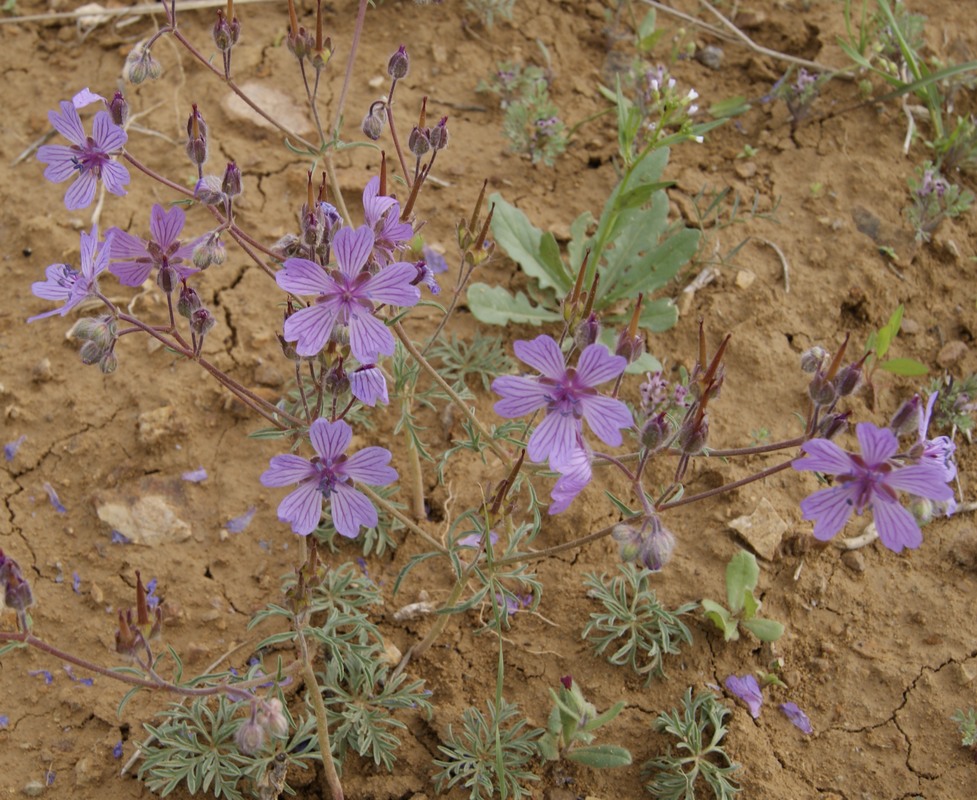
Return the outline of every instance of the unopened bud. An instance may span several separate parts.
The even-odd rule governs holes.
[[[23,577],[18,562],[8,557],[0,549],[0,586],[3,592],[3,605],[17,612],[23,612],[34,604],[34,599],[30,585]]]
[[[637,557],[643,566],[652,571],[656,572],[661,571],[670,559],[675,546],[675,537],[668,529],[663,526],[658,518],[654,517],[648,521],[648,531]]]
[[[192,260],[195,266],[201,270],[206,269],[212,265],[220,265],[226,260],[226,249],[218,234],[212,233],[193,249]]]
[[[802,372],[812,374],[818,371],[829,354],[822,348],[818,346],[814,346],[803,353],[800,360]]]
[[[618,338],[615,348],[615,355],[622,356],[626,358],[629,364],[637,360],[645,351],[645,345],[644,336],[637,334],[631,335],[628,328],[624,328]]]
[[[205,175],[199,179],[194,189],[194,198],[206,205],[223,205],[225,196],[222,190],[223,180],[215,175]]]
[[[235,734],[235,743],[239,751],[247,755],[256,755],[262,748],[264,744],[266,736],[265,732],[261,725],[253,718],[240,726]]]
[[[341,358],[336,363],[327,373],[324,380],[324,390],[335,398],[349,390],[349,380]]]
[[[808,387],[808,392],[809,396],[814,403],[819,406],[829,406],[834,403],[838,396],[836,388],[831,382],[826,380],[823,373],[817,372]]]
[[[656,452],[666,445],[671,435],[671,426],[665,413],[660,413],[648,419],[641,431],[640,436],[641,446],[651,453]]]
[[[588,317],[580,322],[574,331],[573,337],[576,347],[581,350],[596,342],[599,336],[601,328],[596,314],[591,313]]]
[[[408,140],[408,148],[413,155],[418,158],[422,157],[432,148],[429,139],[429,129],[425,128],[420,128],[415,126],[410,133]]]
[[[287,233],[279,239],[276,243],[272,245],[271,249],[274,254],[283,260],[298,255],[302,246],[300,238],[295,233]]]
[[[383,132],[385,117],[381,105],[378,111],[371,109],[364,118],[361,124],[361,129],[365,136],[374,141],[378,140]]]
[[[105,353],[105,348],[92,341],[85,341],[79,349],[79,355],[83,364],[87,365],[91,365],[95,364],[101,360]]]
[[[401,45],[395,53],[390,58],[387,69],[389,75],[396,80],[402,79],[407,75],[409,67],[409,58],[405,46]]]
[[[199,111],[197,104],[192,104],[192,111],[187,124],[188,140],[186,144],[186,152],[191,162],[200,167],[206,162],[208,154],[207,127]]]
[[[179,314],[189,320],[194,312],[202,307],[202,303],[196,290],[191,287],[184,285],[181,289],[180,295],[177,304],[177,310]]]
[[[275,697],[260,704],[256,717],[257,722],[270,736],[285,737],[288,733],[288,723],[283,711],[283,707],[281,701]]]
[[[840,414],[830,415],[823,419],[818,427],[818,433],[820,437],[830,440],[847,429],[848,425],[848,419],[850,412],[845,412]]]
[[[856,362],[845,367],[835,377],[834,384],[839,396],[843,397],[848,396],[854,393],[860,388],[862,381],[862,373],[861,362]]]
[[[222,181],[221,188],[224,194],[230,197],[234,197],[241,194],[242,190],[242,182],[241,173],[235,162],[228,162]]]
[[[108,375],[114,373],[118,366],[118,359],[113,350],[104,354],[97,364],[102,374]]]
[[[212,313],[206,308],[199,308],[191,314],[190,321],[190,328],[193,333],[199,337],[205,336],[216,324],[216,319]]]
[[[444,116],[435,127],[430,129],[429,140],[432,147],[435,151],[439,151],[447,147],[448,141],[447,116]]]
[[[903,436],[909,434],[914,433],[918,430],[921,411],[921,399],[917,393],[909,400],[903,403],[902,405],[893,416],[889,424],[889,428],[898,436]]]
[[[117,91],[108,105],[108,109],[113,123],[120,127],[125,127],[129,114],[129,110],[127,102],[121,92]]]
[[[140,84],[148,78],[154,80],[160,76],[162,71],[161,64],[151,55],[151,50],[143,47],[141,42],[128,53],[123,70],[123,76],[126,81],[135,85]]]

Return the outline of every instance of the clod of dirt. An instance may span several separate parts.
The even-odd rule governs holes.
[[[174,406],[168,405],[140,414],[137,421],[137,437],[141,444],[148,447],[156,446],[165,439],[182,435],[186,432],[184,423],[177,410]]]
[[[977,537],[972,530],[968,529],[958,534],[949,545],[947,552],[950,559],[959,566],[966,569],[977,570]]]
[[[254,81],[249,81],[239,87],[272,117],[286,127],[301,135],[312,133],[309,117],[303,112],[303,104],[284,93],[280,89]],[[276,130],[275,126],[254,111],[235,94],[228,94],[222,104],[225,110],[230,116],[250,122],[257,126],[271,130]]]
[[[853,572],[860,573],[864,572],[866,568],[864,556],[859,551],[853,550],[843,552],[840,561]]]
[[[148,495],[134,499],[116,496],[111,499],[96,499],[96,512],[99,519],[129,539],[132,543],[148,546],[157,546],[165,543],[186,541],[191,535],[191,528],[189,524],[178,517],[173,507],[166,498],[158,495]]]
[[[31,780],[21,788],[21,793],[28,797],[36,797],[42,795],[45,789],[44,784],[37,780]]]
[[[768,499],[763,497],[751,515],[739,517],[729,522],[729,527],[736,531],[756,554],[769,561],[775,557],[777,550],[788,527],[787,523],[777,514],[773,506]]]
[[[946,369],[956,364],[964,358],[968,351],[967,345],[963,341],[956,340],[947,343],[941,348],[937,356],[937,362],[940,367]]]

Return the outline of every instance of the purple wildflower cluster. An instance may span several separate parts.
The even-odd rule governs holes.
[[[531,462],[548,462],[551,469],[561,474],[551,494],[550,515],[562,512],[591,480],[590,451],[583,438],[583,419],[587,421],[592,432],[605,444],[616,447],[622,444],[621,430],[634,425],[632,413],[622,401],[599,395],[595,387],[619,377],[627,366],[627,358],[612,355],[603,344],[591,344],[581,351],[576,367],[567,367],[559,345],[550,336],[542,335],[531,341],[515,341],[514,349],[518,358],[539,372],[539,376],[501,376],[493,382],[492,389],[503,398],[495,404],[495,412],[506,418],[517,418],[545,408],[546,415],[529,438],[526,450]]]

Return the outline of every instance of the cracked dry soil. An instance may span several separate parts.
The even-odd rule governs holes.
[[[748,638],[726,645],[698,619],[692,623],[694,642],[650,685],[594,656],[579,634],[593,608],[582,583],[583,573],[615,570],[616,547],[605,540],[539,565],[546,591],[538,614],[519,614],[505,642],[507,693],[537,725],[545,723],[549,688],[570,671],[599,709],[623,698],[629,705],[606,735],[632,748],[637,765],[662,751],[667,742],[650,727],[656,713],[677,705],[686,686],[704,687],[783,659],[786,690],[773,691],[758,721],[733,702],[727,751],[743,765],[743,797],[962,800],[977,795],[977,765],[960,744],[950,713],[977,702],[977,540],[971,515],[931,523],[921,550],[896,556],[875,544],[845,559],[835,546],[813,547],[797,504],[815,486],[813,477],[784,473],[668,516],[679,542],[673,561],[654,583],[667,605],[723,594],[723,566],[741,543],[726,523],[769,500],[790,528],[775,559],[761,562],[764,612],[788,627],[772,649]],[[120,370],[109,378],[81,365],[65,331],[75,315],[25,325],[26,318],[50,307],[29,293],[49,263],[78,260],[78,230],[90,227],[89,213],[67,212],[35,160],[6,169],[0,188],[5,289],[0,304],[0,428],[4,442],[27,436],[17,456],[0,470],[0,546],[26,568],[38,598],[34,621],[39,636],[113,665],[114,610],[131,602],[135,569],[156,580],[167,611],[164,639],[199,670],[236,646],[232,666],[247,662],[249,614],[278,597],[279,577],[293,567],[295,540],[274,514],[279,495],[260,488],[257,478],[278,446],[247,437],[259,425],[193,368],[133,337],[120,346]],[[795,435],[806,389],[797,356],[815,343],[833,350],[849,330],[857,348],[902,302],[907,322],[893,352],[961,377],[975,371],[975,216],[944,224],[932,245],[916,248],[902,216],[907,175],[927,157],[922,142],[901,154],[906,120],[898,104],[860,105],[850,82],[829,83],[812,116],[792,137],[784,107],[760,103],[785,66],[739,45],[678,28],[662,16],[670,31],[656,55],[667,57],[669,42],[721,45],[726,56],[719,71],[686,59],[670,65],[679,81],[698,90],[703,107],[738,94],[754,101],[750,112],[709,134],[704,144],[675,148],[667,172],[674,215],[692,220],[692,196],[728,186],[775,216],[705,233],[716,253],[752,237],[712,283],[683,301],[681,292],[703,263],[668,290],[684,310],[675,329],[649,339],[649,349],[672,369],[694,362],[697,318],[704,318],[712,342],[732,332],[724,392],[713,413],[712,445],[740,446],[762,427],[775,439]],[[540,61],[539,41],[551,56],[553,96],[567,122],[574,123],[605,106],[595,89],[612,58],[602,2],[519,0],[514,20],[488,29],[464,25],[461,0],[430,7],[389,0],[370,12],[348,114],[347,138],[377,91],[369,85],[401,42],[409,47],[413,65],[399,95],[403,119],[428,95],[430,115],[448,114],[452,139],[418,208],[427,240],[451,250],[457,220],[468,215],[483,179],[564,241],[570,221],[586,209],[597,212],[614,183],[615,134],[606,119],[586,124],[554,169],[536,168],[507,151],[495,102],[474,89],[499,60]],[[116,716],[121,689],[98,677],[91,688],[73,682],[51,658],[31,652],[5,655],[0,668],[0,711],[10,722],[0,733],[0,797],[13,797],[52,770],[56,778],[43,796],[115,799],[149,794],[111,755],[116,741],[125,740],[125,759],[164,698],[140,695]],[[215,161],[236,159],[246,179],[240,221],[269,244],[291,228],[304,195],[306,165],[269,132],[227,111],[225,91],[166,41],[158,49],[165,80],[129,91],[134,111],[149,111],[129,145],[154,167],[180,181],[190,177],[179,143],[191,101],[200,105],[211,127]],[[103,25],[86,35],[62,20],[1,26],[3,162],[7,165],[48,130],[47,111],[84,86],[104,94],[114,91],[125,54],[155,23],[147,16],[127,26]],[[453,621],[436,647],[410,668],[432,691],[436,712],[430,721],[408,715],[396,772],[389,776],[352,757],[345,768],[348,797],[383,799],[432,797],[432,758],[448,725],[492,694],[496,649],[489,637],[474,638],[475,617]],[[227,263],[204,274],[199,286],[220,320],[205,347],[207,357],[271,400],[287,388],[289,377],[275,339],[282,311],[265,275],[232,247]],[[844,66],[835,38],[844,31],[838,2],[750,3],[752,39],[769,48]],[[281,3],[239,7],[244,33],[233,59],[238,81],[269,87],[299,109],[302,92],[289,53],[274,40],[286,27]],[[187,539],[152,547],[114,545],[95,511],[99,497],[162,496],[190,527]],[[396,623],[392,612],[424,591],[439,601],[450,588],[445,569],[421,566],[394,599],[392,581],[421,544],[404,537],[398,551],[368,563],[388,602],[378,618],[386,637],[403,651],[425,633],[431,620]],[[536,797],[638,798],[644,794],[638,766],[606,774],[578,768],[566,778],[542,767]],[[946,62],[977,54],[977,33],[968,4],[934,0],[925,4],[928,46]],[[429,500],[443,514],[432,533],[498,476],[477,461],[461,462],[441,488],[429,474]],[[613,520],[607,499],[593,487],[562,517],[547,519],[538,544],[552,545]],[[150,204],[173,199],[137,176],[127,198],[107,198],[101,223],[142,231]],[[915,385],[882,375],[872,410],[864,394],[852,402],[855,416],[883,423]],[[355,149],[338,156],[339,178],[353,208],[379,161],[374,151]],[[700,462],[690,474],[690,492],[739,478],[770,461]],[[339,0],[330,6],[327,29],[340,49],[348,40],[355,2]],[[133,294],[105,280],[110,292],[150,317],[166,311],[155,290]],[[503,334],[507,346],[537,329],[481,330],[464,308],[453,325],[456,335]],[[526,280],[502,257],[480,275],[483,281],[524,289]],[[789,699],[808,711],[816,733],[804,738],[774,707]],[[897,277],[863,229],[867,213],[899,256]],[[974,452],[964,440],[958,450],[963,499],[973,499]],[[181,20],[189,36],[206,47],[211,12],[188,12]],[[258,511],[246,532],[228,537],[221,526],[253,505]],[[312,774],[289,776],[300,797],[319,797]],[[384,440],[393,424],[381,414],[376,431],[358,434],[363,444]],[[780,261],[763,240],[777,244],[790,264],[790,292],[785,291]],[[974,112],[974,91],[963,88],[956,97],[957,114]],[[434,441],[449,434],[433,414],[421,417]],[[56,489],[68,513],[56,514],[44,492],[46,482]],[[196,485],[179,477],[202,464],[210,478]],[[202,233],[209,220],[193,209],[187,230]],[[418,338],[434,326],[420,314],[409,321]],[[477,411],[491,422],[492,397],[480,395]],[[340,50],[326,92],[339,91]],[[163,424],[139,432],[148,415],[162,414]],[[349,561],[360,553],[350,544],[332,558]],[[21,13],[45,11],[46,3],[21,2]],[[55,675],[50,685],[28,672],[43,669]],[[736,159],[748,143],[758,154]]]

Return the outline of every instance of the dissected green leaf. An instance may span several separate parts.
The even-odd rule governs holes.
[[[480,322],[497,325],[507,325],[513,323],[539,325],[545,322],[554,322],[563,318],[559,313],[540,306],[533,306],[524,293],[519,292],[514,296],[502,287],[473,282],[467,289],[467,303],[472,313]]]

